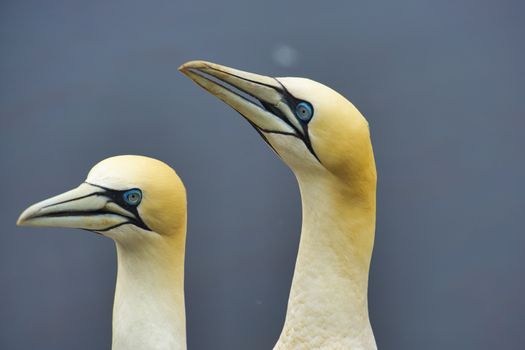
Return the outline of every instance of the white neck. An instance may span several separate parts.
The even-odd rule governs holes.
[[[141,240],[140,244],[128,244],[117,241],[118,269],[113,316],[113,333],[112,350],[132,350],[145,349],[152,350],[169,349],[186,350],[186,337],[184,291],[184,234],[180,239],[165,238],[152,232],[147,233],[153,237]]]
[[[368,315],[367,291],[370,260],[373,246],[375,226],[375,183],[354,184],[354,189],[330,175],[321,177],[317,174],[298,176],[302,199],[303,211],[302,231],[299,249],[288,305],[285,324],[275,349],[377,349]]]

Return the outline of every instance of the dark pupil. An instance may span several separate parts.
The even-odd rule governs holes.
[[[135,194],[130,194],[128,198],[129,200],[133,202],[136,201],[137,197],[137,195]]]

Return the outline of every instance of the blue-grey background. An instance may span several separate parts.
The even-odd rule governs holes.
[[[108,239],[77,230],[15,228],[16,217],[27,205],[80,184],[93,164],[106,157],[119,154],[142,154],[159,158],[174,166],[187,185],[189,200],[186,284],[189,349],[271,349],[282,327],[300,231],[300,198],[294,177],[242,118],[177,72],[177,66],[190,59],[204,59],[267,75],[310,77],[337,89],[355,103],[370,121],[379,175],[377,235],[370,280],[370,314],[380,349],[522,349],[525,342],[525,214],[525,153],[525,29],[523,1],[457,1],[241,1],[47,1],[3,0],[0,4],[0,184],[0,349],[110,349],[111,314],[116,266],[114,244]]]

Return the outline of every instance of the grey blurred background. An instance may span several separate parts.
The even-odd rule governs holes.
[[[379,175],[377,235],[370,280],[370,315],[380,349],[522,349],[525,342],[525,232],[524,139],[525,76],[524,3],[520,1],[241,1],[1,1],[0,5],[0,180],[2,187],[0,226],[0,349],[110,349],[111,314],[116,266],[114,246],[111,240],[77,230],[15,228],[16,217],[27,205],[80,184],[94,163],[116,154],[141,154],[159,158],[174,166],[187,185],[189,200],[186,284],[189,349],[271,349],[283,323],[300,231],[300,197],[293,175],[241,117],[177,72],[177,66],[190,59],[204,59],[267,75],[309,77],[333,87],[354,102],[370,121]]]

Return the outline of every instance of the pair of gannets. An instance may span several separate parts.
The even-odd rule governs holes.
[[[351,103],[335,91],[319,83],[304,78],[273,78],[249,73],[202,61],[192,61],[180,67],[181,72],[244,116],[266,142],[293,171],[299,183],[303,210],[302,231],[284,327],[274,349],[377,349],[368,316],[367,290],[369,268],[374,239],[376,196],[376,170],[367,121]],[[184,264],[186,225],[186,195],[184,185],[172,169],[161,161],[139,156],[119,156],[103,160],[91,170],[85,182],[75,189],[31,206],[19,218],[18,225],[82,228],[110,237],[117,243],[118,269],[113,316],[113,349],[186,349],[184,293]]]

